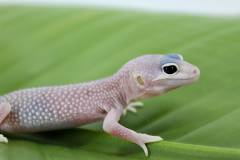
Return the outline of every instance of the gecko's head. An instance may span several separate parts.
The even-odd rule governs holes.
[[[174,54],[162,55],[157,54],[153,55],[146,55],[138,57],[129,62],[126,66],[130,75],[129,81],[130,85],[130,89],[132,93],[132,98],[136,99],[140,99],[149,97],[159,95],[173,89],[195,82],[199,78],[200,74],[200,70],[195,66],[183,60],[183,57],[179,54]]]

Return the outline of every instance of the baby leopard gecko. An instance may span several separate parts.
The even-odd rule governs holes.
[[[136,112],[136,106],[142,104],[135,101],[159,95],[171,90],[196,81],[200,75],[199,69],[195,66],[183,60],[183,57],[179,54],[169,54],[165,55],[155,54],[148,54],[135,58],[127,63],[117,72],[111,76],[103,79],[84,83],[59,86],[35,88],[16,91],[2,96],[0,96],[0,130],[9,133],[21,133],[38,132],[61,129],[75,127],[85,124],[102,120],[103,122],[103,130],[111,135],[116,136],[136,144],[140,146],[144,151],[145,155],[148,156],[148,151],[145,143],[161,141],[162,137],[154,136],[136,132],[123,126],[118,122],[122,114],[126,113],[126,111],[131,111]],[[4,143],[8,142],[7,138],[0,134],[0,142]]]

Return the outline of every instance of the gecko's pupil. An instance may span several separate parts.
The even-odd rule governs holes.
[[[177,72],[178,68],[174,65],[170,65],[168,66],[164,66],[163,69],[165,73],[169,74],[173,74]]]

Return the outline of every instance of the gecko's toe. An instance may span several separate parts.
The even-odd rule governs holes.
[[[8,139],[1,134],[0,135],[0,143],[8,143]]]
[[[148,150],[146,146],[146,143],[149,143],[161,141],[163,140],[161,137],[157,136],[153,136],[145,134],[139,133],[138,132],[138,136],[139,140],[138,138],[138,143],[137,143],[143,150],[145,154],[145,156],[148,156]]]
[[[161,141],[164,139],[159,136],[153,136],[145,134],[141,134],[140,132],[140,135],[142,139],[144,142],[145,143],[149,143]]]
[[[145,144],[143,143],[139,144],[139,145],[143,150],[146,157],[148,157],[148,150]]]
[[[133,102],[132,105],[136,107],[143,107],[144,105],[144,103],[139,101],[135,102]]]

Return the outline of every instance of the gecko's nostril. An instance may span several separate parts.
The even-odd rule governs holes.
[[[194,69],[193,72],[193,74],[197,74],[197,69]]]
[[[195,68],[195,70],[194,68],[192,72],[194,76],[199,76],[200,74],[200,70],[197,68]]]

